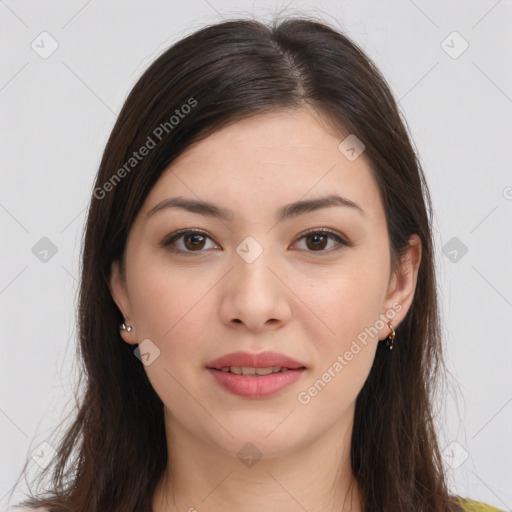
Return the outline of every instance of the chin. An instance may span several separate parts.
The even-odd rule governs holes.
[[[232,457],[242,459],[247,456],[256,459],[268,459],[288,455],[299,449],[310,441],[307,437],[305,432],[300,432],[293,424],[289,423],[285,425],[286,421],[279,425],[279,422],[272,422],[272,426],[263,422],[258,422],[253,420],[250,426],[241,425],[240,427],[233,425],[227,426],[227,429],[233,437],[231,437],[227,434],[220,438],[210,439],[210,443],[216,444],[220,450]]]

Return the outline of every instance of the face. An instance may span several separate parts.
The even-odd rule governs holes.
[[[365,153],[351,162],[338,148],[344,137],[334,134],[311,109],[254,116],[219,131],[183,153],[160,178],[150,192],[129,233],[125,254],[126,280],[121,279],[117,262],[112,267],[111,292],[132,331],[121,333],[125,342],[139,345],[146,358],[145,371],[165,406],[166,420],[174,432],[184,433],[233,456],[249,441],[267,457],[294,451],[333,430],[350,431],[355,400],[369,373],[378,343],[402,320],[412,300],[420,257],[419,239],[413,237],[400,273],[392,270],[384,209]],[[240,351],[253,354],[271,351],[295,360],[303,368],[266,376],[243,376],[208,368],[218,357]],[[222,216],[161,203],[176,197],[215,204]],[[283,208],[295,202],[316,200],[336,195],[344,199],[318,209]],[[252,366],[287,366],[277,360],[254,360]]]

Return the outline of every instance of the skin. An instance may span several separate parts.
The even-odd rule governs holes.
[[[153,387],[164,403],[168,451],[168,473],[158,486],[153,499],[153,512],[181,510],[262,512],[339,510],[362,511],[361,500],[350,467],[350,444],[356,398],[369,373],[378,342],[387,338],[391,328],[385,323],[342,370],[307,404],[298,403],[298,394],[310,388],[365,329],[375,325],[380,315],[394,311],[392,326],[398,327],[412,302],[421,256],[421,240],[414,234],[399,270],[392,270],[385,214],[376,183],[364,154],[351,162],[337,149],[342,139],[314,111],[306,107],[299,110],[254,116],[221,130],[184,152],[161,177],[150,192],[128,236],[126,251],[126,281],[121,277],[117,261],[112,265],[111,292],[132,332],[122,332],[122,339],[133,346],[148,338],[161,352],[145,369]],[[262,399],[241,398],[222,389],[204,366],[221,355],[240,350],[252,352],[277,351],[300,361],[308,368],[296,383],[271,397]],[[344,205],[322,209],[276,224],[275,211],[293,201],[322,197],[337,192],[360,206],[364,213]],[[175,208],[164,209],[147,218],[147,212],[161,201],[177,195],[211,202],[234,211],[232,219],[225,221]],[[210,239],[179,238],[174,244],[180,255],[160,245],[169,235],[186,227],[205,231]],[[238,255],[235,248],[249,235],[263,247],[263,253],[250,264]],[[318,242],[302,233],[324,227],[346,237],[353,246],[341,245],[331,238]],[[263,454],[253,467],[243,465],[236,454],[249,441]]]

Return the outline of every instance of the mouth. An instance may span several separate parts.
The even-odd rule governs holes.
[[[275,395],[296,382],[306,370],[306,366],[300,362],[282,354],[271,352],[252,353],[239,351],[231,354],[227,354],[207,364],[206,369],[214,378],[214,382],[220,385],[222,389],[240,397],[255,399],[267,398]]]
[[[222,390],[226,391],[234,395],[248,399],[260,399],[269,398],[278,394],[298,381],[306,370],[304,367],[293,369],[275,367],[276,371],[274,373],[274,368],[265,367],[261,368],[249,367],[231,367],[222,369],[208,368],[208,372],[213,376],[214,382],[218,384]],[[247,373],[234,373],[238,371]]]
[[[296,368],[290,368],[277,366],[265,367],[245,367],[233,366],[229,367],[227,366],[222,368],[206,367],[210,370],[219,371],[236,375],[261,377],[279,373],[284,373],[290,371],[302,370],[307,369],[303,366]]]
[[[225,356],[209,364],[205,367],[213,377],[215,382],[224,390],[234,395],[248,399],[260,399],[272,397],[294,384],[306,370],[305,366],[298,362],[279,354],[271,353],[254,354],[244,353],[236,353]]]
[[[283,371],[304,368],[306,365],[283,354],[268,351],[257,353],[239,351],[224,355],[206,364],[207,368],[240,375],[266,375]]]

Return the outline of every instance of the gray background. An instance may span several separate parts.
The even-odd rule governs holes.
[[[393,2],[266,2],[210,0],[192,2],[106,1],[31,2],[0,0],[0,87],[1,157],[0,219],[1,229],[0,319],[2,355],[0,361],[0,510],[8,506],[7,499],[24,461],[44,442],[73,406],[76,289],[78,283],[80,241],[93,182],[106,139],[125,98],[138,76],[169,44],[207,23],[244,14],[267,18],[284,9],[285,14],[314,14],[340,27],[374,59],[386,77],[402,109],[426,171],[435,207],[435,236],[448,364],[452,378],[443,394],[439,418],[442,448],[454,491],[510,511],[512,506],[512,356],[510,317],[512,305],[512,177],[511,172],[512,114],[512,6],[510,0],[473,2],[404,0]],[[9,504],[13,505],[22,497],[24,481]],[[36,468],[37,455],[28,467]],[[52,44],[59,46],[51,55]]]

